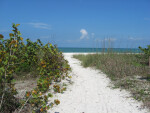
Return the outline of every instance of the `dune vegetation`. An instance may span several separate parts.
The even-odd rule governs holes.
[[[74,58],[79,59],[84,67],[93,67],[99,69],[104,73],[111,79],[113,84],[113,88],[122,88],[127,90],[131,92],[132,96],[137,100],[141,101],[145,104],[144,105],[143,107],[147,107],[150,108],[150,69],[149,64],[150,50],[150,46],[147,47],[149,48],[143,48],[139,47],[143,52],[144,53],[135,54],[129,53],[131,54],[124,53],[118,54],[120,53],[105,53],[82,55],[74,55]]]
[[[33,112],[45,112],[54,105],[57,105],[61,102],[57,99],[48,103],[48,99],[49,97],[53,97],[53,94],[48,92],[52,90],[56,93],[60,93],[63,92],[66,88],[59,85],[59,83],[61,83],[63,79],[67,78],[71,78],[68,74],[70,67],[68,63],[64,58],[64,57],[61,52],[59,52],[58,48],[50,43],[48,43],[44,45],[39,39],[35,42],[33,42],[29,39],[28,39],[24,42],[20,32],[17,27],[20,25],[18,24],[14,24],[12,25],[13,29],[13,33],[10,33],[9,36],[11,38],[5,38],[1,33],[0,36],[0,112],[5,113],[9,113],[16,112],[14,113]],[[30,90],[25,90],[24,94],[21,96],[19,94],[20,92],[18,87],[16,87],[16,82],[20,86],[26,83],[26,85],[30,84],[27,88],[23,85],[22,89],[28,89]]]

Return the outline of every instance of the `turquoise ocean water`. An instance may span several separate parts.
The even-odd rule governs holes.
[[[96,52],[94,53],[99,52],[110,52],[125,53],[141,53],[141,51],[137,48],[114,48],[110,49],[96,48],[76,48],[62,47],[58,47],[60,51],[62,51],[64,53],[84,53],[82,52],[87,53]]]

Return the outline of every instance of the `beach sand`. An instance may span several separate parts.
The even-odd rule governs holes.
[[[49,110],[49,113],[148,113],[148,110],[144,109],[141,109],[141,105],[143,104],[133,99],[129,93],[128,91],[117,89],[113,89],[109,87],[111,85],[110,82],[109,78],[99,70],[98,70],[91,68],[86,68],[82,67],[80,61],[76,59],[72,58],[73,53],[64,53],[65,59],[68,60],[70,65],[72,69],[72,72],[71,72],[73,84],[71,84],[67,87],[67,91],[66,91],[62,94],[58,94],[54,97],[60,100],[60,104],[58,106],[54,106],[53,108]]]

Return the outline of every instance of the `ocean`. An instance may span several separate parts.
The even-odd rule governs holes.
[[[110,48],[112,49],[108,48],[110,49],[96,48],[79,48],[65,47],[58,47],[59,50],[64,53],[89,53],[94,52],[92,53],[101,52],[109,52],[124,53],[141,53],[142,51],[140,49],[136,48]]]

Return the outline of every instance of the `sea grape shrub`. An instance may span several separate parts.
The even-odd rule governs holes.
[[[34,91],[34,96],[32,91],[31,95],[32,93],[32,97],[28,103],[32,105],[33,109],[33,111],[37,111],[40,107],[40,111],[43,112],[44,112],[55,104],[56,104],[55,102],[53,103],[52,101],[50,105],[47,105],[48,97],[49,97],[53,96],[50,94],[43,96],[41,96],[41,95],[46,93],[48,90],[52,90],[53,87],[49,87],[53,84],[58,83],[56,82],[61,82],[62,78],[68,77],[68,72],[70,69],[70,67],[68,63],[64,58],[61,52],[59,52],[58,48],[50,43],[47,44],[43,46],[42,45],[38,47],[40,49],[39,52],[34,52],[36,53],[34,57],[35,57],[37,65],[37,69],[39,73],[39,78],[37,82],[37,87]],[[40,55],[42,52],[42,54],[39,58],[39,53]],[[31,63],[34,62],[33,60]],[[60,94],[60,91],[56,91],[59,92]],[[59,104],[58,102],[57,104]],[[55,91],[55,88],[54,89]],[[29,98],[29,95],[28,96]]]
[[[60,91],[60,86],[58,85],[54,85],[53,87],[55,92],[56,92],[60,93],[61,89]]]
[[[52,44],[48,43],[50,44],[46,44],[43,48],[43,52],[44,50],[43,54],[44,54],[42,59],[40,59],[40,62],[38,70],[39,70],[40,74],[40,78],[38,82],[38,87],[42,89],[42,91],[44,91],[48,90],[49,86],[50,86],[52,81],[59,82],[60,82],[63,76],[67,76],[68,75],[66,70],[69,70],[70,69],[69,64],[68,66],[66,60],[64,60],[62,53],[59,53],[58,48],[57,50],[56,46],[52,46]],[[43,85],[43,86],[41,85],[42,83]]]
[[[61,103],[60,102],[57,98],[55,101],[54,99],[54,103],[57,105]]]
[[[16,88],[15,90],[14,85],[12,82],[14,80],[14,76],[13,75],[18,64],[22,62],[21,59],[22,53],[23,53],[22,49],[24,45],[23,41],[22,43],[23,37],[22,39],[20,31],[18,31],[17,26],[19,26],[19,24],[13,24],[13,33],[11,33],[9,34],[10,38],[8,39],[4,39],[3,35],[0,35],[0,98],[0,112],[11,112],[15,110],[19,105],[18,99],[14,96],[17,94]]]
[[[20,32],[17,27],[20,25],[18,24],[13,24],[13,33],[9,34],[10,38],[5,40],[4,39],[3,35],[0,34],[0,98],[0,112],[14,112],[17,108],[20,113],[25,106],[29,106],[31,107],[33,112],[47,112],[47,110],[55,104],[60,104],[59,100],[53,102],[52,101],[50,105],[47,105],[48,99],[48,97],[53,97],[50,93],[46,95],[46,91],[50,90],[52,89],[49,89],[54,87],[50,87],[52,83],[55,84],[55,82],[61,82],[62,79],[65,79],[65,77],[69,77],[70,79],[70,76],[68,76],[68,72],[70,69],[70,67],[68,63],[64,58],[62,54],[54,44],[54,46],[50,43],[43,45],[43,44],[39,39],[35,42],[33,42],[29,39],[25,40],[27,41],[26,45],[24,44],[23,39]],[[37,87],[35,88],[30,92],[26,92],[26,94],[24,98],[20,99],[16,98],[17,91],[14,87],[14,75],[15,75],[19,72],[31,72],[34,71],[36,72],[36,77],[39,78],[37,82]],[[66,89],[61,89],[62,92]],[[16,76],[22,76],[20,75],[22,74],[18,75]]]
[[[40,112],[45,112],[51,107],[55,104],[57,104],[54,102],[53,104],[53,102],[49,105],[47,105],[48,99],[48,97],[52,97],[52,95],[50,94],[43,96],[40,95],[47,93],[46,92],[49,90],[51,90],[51,87],[50,87],[54,81],[56,82],[60,82],[62,78],[62,76],[67,77],[68,73],[69,69],[70,71],[70,68],[68,64],[69,63],[65,61],[67,60],[64,60],[62,53],[59,52],[56,46],[51,46],[53,45],[49,43],[40,48],[43,55],[39,60],[40,60],[39,65],[38,63],[38,68],[37,68],[39,72],[39,78],[37,82],[37,87],[34,91],[34,96],[33,94],[33,90],[31,94],[32,96],[32,97],[28,103],[32,105],[33,108],[34,109],[32,110],[36,112],[39,108]],[[29,94],[27,93],[28,94],[26,100],[29,96]],[[56,91],[59,92],[61,91]],[[66,71],[67,69],[68,71]],[[54,89],[55,91],[55,88]]]
[[[42,44],[40,40],[38,40],[35,42],[33,42],[29,39],[27,39],[26,42],[27,44],[23,47],[25,48],[22,48],[24,52],[24,55],[22,57],[22,61],[23,61],[16,69],[16,73],[17,75],[21,75],[22,72],[28,74],[26,73],[30,73],[32,76],[30,77],[37,77],[38,75],[37,67],[38,65],[38,58],[39,60],[38,56],[39,56],[38,54],[41,49],[42,45],[41,47]]]

